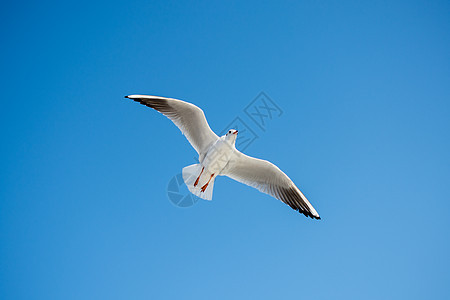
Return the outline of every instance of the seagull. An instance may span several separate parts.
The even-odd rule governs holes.
[[[290,178],[275,165],[268,161],[248,156],[235,149],[235,144],[238,132],[237,130],[231,129],[224,135],[220,137],[215,134],[208,125],[204,112],[198,107],[193,104],[177,99],[146,95],[130,95],[125,97],[154,109],[166,116],[179,128],[199,155],[199,163],[185,167],[182,171],[183,180],[191,193],[205,200],[212,200],[212,195],[215,178],[219,176],[227,176],[237,181],[255,188],[262,192],[272,196],[288,205],[293,209],[313,219],[320,219],[319,215],[311,204]]]

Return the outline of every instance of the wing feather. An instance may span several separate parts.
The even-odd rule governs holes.
[[[229,177],[235,180],[253,187],[264,193],[268,194],[282,201],[293,209],[298,211],[306,216],[316,219],[320,219],[320,216],[308,200],[287,175],[276,166],[268,161],[255,158],[246,155],[236,150],[230,161],[221,174]]]
[[[198,107],[193,104],[183,101],[175,99],[148,95],[130,95],[125,97],[152,108],[158,111],[170,119],[181,131],[186,137],[195,150],[200,154],[206,151],[219,137],[210,129],[203,111]]]

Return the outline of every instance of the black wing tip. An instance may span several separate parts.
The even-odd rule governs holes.
[[[321,220],[321,219],[320,215],[319,217],[312,215],[307,215],[305,216],[312,218],[310,219]]]
[[[146,106],[154,109],[164,114],[164,112],[168,110],[170,106],[167,102],[169,102],[165,99],[161,98],[147,98],[131,97],[129,97],[134,95],[132,95],[128,96],[124,97],[127,98]]]
[[[294,210],[297,211],[302,214],[306,217],[311,217],[309,218],[320,220],[321,218],[316,214],[318,213],[313,214],[312,212],[303,200],[302,195],[299,191],[295,186],[295,185],[281,191],[281,196],[277,197],[279,199],[289,206]],[[308,201],[305,198],[306,202]]]
[[[321,217],[320,216],[316,216],[308,212],[306,213],[308,217],[313,218],[311,219],[321,220]]]
[[[320,220],[321,220],[321,217],[320,216],[316,216],[312,214],[309,211],[305,211],[300,209],[297,209],[293,208],[297,211],[302,214],[306,217],[309,217],[313,219]]]

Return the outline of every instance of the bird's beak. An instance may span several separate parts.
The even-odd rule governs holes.
[[[238,133],[237,129],[233,134],[237,134]]]

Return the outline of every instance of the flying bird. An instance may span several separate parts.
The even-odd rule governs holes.
[[[213,132],[208,124],[203,111],[198,107],[190,103],[177,99],[146,95],[130,95],[125,97],[157,110],[171,120],[182,132],[199,155],[199,163],[183,168],[182,175],[185,183],[191,193],[203,199],[211,200],[215,178],[219,176],[227,176],[235,180],[255,188],[280,200],[295,210],[310,218],[320,219],[319,215],[311,204],[290,178],[275,165],[270,162],[245,155],[235,148],[235,144],[238,132],[237,130],[231,129],[224,135],[220,137]]]

